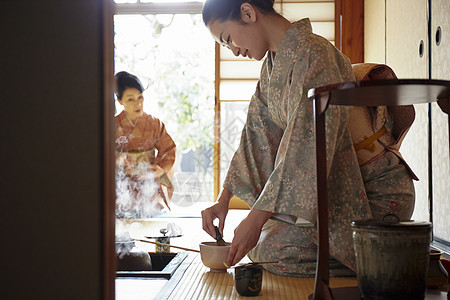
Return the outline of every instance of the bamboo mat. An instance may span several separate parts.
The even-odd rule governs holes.
[[[203,266],[199,254],[193,261],[173,291],[168,298],[173,300],[186,299],[248,299],[246,298],[256,299],[253,297],[243,297],[238,294],[234,286],[234,271],[229,269],[227,273],[218,273],[210,272],[208,267]],[[293,299],[298,300],[307,299],[314,289],[314,278],[298,278],[281,276],[275,275],[264,270],[262,288],[260,293],[257,299],[279,299],[288,300]],[[356,278],[331,278],[330,283],[331,287],[357,286],[357,282]]]
[[[234,270],[230,269],[227,273],[212,273],[202,263],[199,254],[191,252],[194,258],[186,263],[186,268],[181,272],[175,272],[177,278],[173,278],[164,286],[160,290],[158,295],[158,289],[154,289],[153,293],[147,293],[147,297],[154,295],[158,299],[171,299],[175,300],[184,299],[253,299],[256,297],[243,297],[237,294],[234,284]],[[144,239],[146,235],[152,236],[159,235],[159,229],[167,226],[168,222],[174,222],[183,229],[183,237],[171,239],[171,244],[198,250],[200,241],[212,241],[211,237],[202,230],[202,218],[189,218],[155,219],[146,220],[121,220],[117,226],[123,231],[129,231],[133,238]],[[299,278],[280,276],[264,271],[262,289],[257,299],[289,299],[301,300],[306,299],[314,290],[314,278]],[[241,220],[247,216],[248,211],[230,210],[224,232],[225,241],[231,241],[234,234],[234,230]],[[356,278],[331,278],[330,287],[357,286]],[[146,243],[136,242],[137,247],[152,253],[155,249],[154,245]],[[244,258],[240,263],[247,262],[249,258]],[[175,248],[171,248],[172,252],[180,251]],[[129,290],[125,286],[123,290]],[[125,298],[129,299],[139,299],[137,298]]]

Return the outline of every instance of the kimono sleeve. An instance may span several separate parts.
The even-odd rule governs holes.
[[[312,105],[312,101],[307,98],[307,92],[310,88],[325,85],[354,80],[349,60],[330,47],[319,43],[300,55],[289,71],[289,79],[278,86],[271,86],[271,95],[281,95],[281,101],[287,109],[287,122],[274,164],[274,170],[270,175],[261,194],[252,208],[268,211],[279,214],[285,214],[299,217],[312,223],[316,223],[317,209],[317,199],[314,124]],[[332,106],[326,112],[326,122],[327,160],[329,188],[329,194],[334,194],[331,200],[334,204],[338,192],[339,201],[347,199],[341,192],[360,193],[363,186],[358,165],[347,127],[349,108],[340,106]],[[344,184],[343,190],[332,190],[340,188],[340,183]],[[352,182],[355,173],[357,178]],[[356,198],[361,199],[358,193]]]
[[[265,185],[268,178],[273,171],[275,158],[282,135],[282,129],[275,124],[270,118],[267,105],[261,98],[260,88],[258,83],[257,89],[250,102],[248,110],[247,119],[242,132],[239,146],[233,157],[223,186],[228,189],[235,195],[244,201],[251,207],[259,196]]]
[[[158,142],[156,143],[156,147],[158,151],[158,154],[154,162],[163,169],[167,173],[170,171],[175,161],[176,151],[176,146],[173,140],[167,131],[163,122],[159,121],[160,125],[159,138]]]

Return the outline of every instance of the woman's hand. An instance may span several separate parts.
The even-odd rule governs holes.
[[[234,233],[235,234],[232,243],[231,248],[226,261],[227,265],[230,266],[234,265],[240,261],[249,251],[255,247],[259,239],[263,226],[273,213],[265,211],[253,209],[249,214],[239,225],[235,230]]]
[[[212,206],[206,209],[201,212],[202,216],[202,224],[203,230],[207,232],[211,236],[216,239],[216,233],[214,227],[214,223],[213,223],[215,219],[219,219],[219,230],[223,235],[223,231],[225,219],[228,212],[228,204],[222,203],[219,202]]]
[[[214,226],[214,220],[219,218],[219,230],[223,236],[224,223],[229,209],[229,204],[230,200],[233,195],[229,190],[224,188],[219,196],[217,203],[201,212],[202,216],[202,224],[203,230],[207,232],[211,236],[216,239],[216,234]]]

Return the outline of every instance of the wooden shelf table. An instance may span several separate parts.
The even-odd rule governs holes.
[[[327,177],[325,127],[325,112],[329,105],[364,106],[396,106],[435,102],[439,99],[450,101],[450,81],[440,80],[405,79],[390,79],[388,80],[375,80],[350,82],[314,88],[308,91],[308,97],[313,100],[316,144],[317,186],[318,216],[318,254],[314,293],[309,296],[310,299],[343,299],[347,300],[360,299],[359,289],[355,287],[331,290],[329,284],[329,258]]]

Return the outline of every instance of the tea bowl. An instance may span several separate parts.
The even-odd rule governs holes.
[[[211,272],[226,272],[227,268],[224,264],[226,260],[231,247],[231,243],[226,243],[226,246],[218,246],[216,242],[203,242],[199,244],[200,248],[200,254],[202,262],[206,267],[209,267]]]

